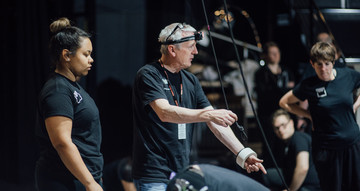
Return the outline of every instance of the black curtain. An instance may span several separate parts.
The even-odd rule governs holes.
[[[14,1],[2,1],[0,4],[1,33],[0,37],[1,67],[0,73],[1,83],[1,116],[0,143],[1,147],[0,162],[0,181],[10,182],[16,184],[32,184],[34,177],[34,170],[35,162],[38,156],[38,150],[34,132],[37,121],[37,96],[50,71],[48,59],[49,25],[51,22],[61,16],[72,17],[71,9],[72,1],[32,0],[33,1],[12,0]]]

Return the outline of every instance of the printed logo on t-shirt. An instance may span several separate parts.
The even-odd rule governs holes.
[[[165,79],[163,78],[162,80],[165,85],[169,84],[168,83],[167,79]]]
[[[322,97],[326,97],[327,95],[327,93],[325,87],[321,87],[316,89],[317,96],[318,98]]]
[[[165,85],[168,85],[168,80],[163,78],[162,80]],[[169,91],[170,89],[168,87],[164,87],[164,91],[165,90]]]
[[[79,104],[82,100],[82,98],[81,94],[76,91],[74,91],[73,95],[74,93],[74,98],[75,98],[77,103]]]

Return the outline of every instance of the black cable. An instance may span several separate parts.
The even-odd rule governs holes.
[[[282,175],[273,155],[265,135],[256,112],[253,105],[245,78],[243,72],[242,65],[241,67],[240,57],[235,43],[234,38],[231,27],[229,21],[227,17],[228,16],[228,12],[226,0],[224,0],[225,15],[226,13],[225,19],[227,22],[229,28],[235,51],[241,74],[244,84],[245,90],[255,117],[257,122],[259,126],[259,128],[265,141],[265,144],[268,150],[276,168],[278,173],[281,178],[281,179],[287,190],[289,190],[289,189]],[[219,68],[216,54],[212,39],[209,22],[207,16],[204,0],[202,0],[202,4],[206,21],[208,33],[209,33],[209,37],[213,53],[214,53],[215,62],[218,72],[220,83],[221,84],[224,97],[226,106],[228,110],[228,104],[226,98],[225,92],[223,87],[222,80]],[[244,128],[241,126],[236,122],[236,124],[242,133],[242,134],[246,136],[246,133],[244,132]]]
[[[216,54],[216,53],[213,42],[211,34],[210,27],[208,19],[204,2],[204,0],[202,0],[202,3],[205,16],[207,27],[207,28],[209,35],[210,43],[212,48],[213,54],[214,52],[215,66],[216,64],[218,74],[221,87],[224,99],[225,104],[227,109],[229,110],[228,102],[226,96],[224,88],[223,82],[220,71],[218,61]],[[247,136],[246,134],[243,126],[239,125],[237,121],[233,124],[241,131],[241,138],[243,141],[247,140]]]
[[[264,139],[265,144],[267,149],[268,149],[269,153],[277,171],[283,183],[287,190],[289,190],[284,178],[282,175],[278,166],[272,152],[267,140],[261,124],[259,120],[258,116],[256,112],[252,101],[250,95],[246,81],[244,76],[243,71],[240,60],[240,57],[238,52],[237,47],[235,43],[233,32],[228,19],[226,19],[229,29],[234,48],[238,63],[241,75],[243,80],[246,93],[252,109],[257,122],[260,130]],[[228,15],[228,11],[227,4],[226,0],[222,0],[224,1],[225,14]]]

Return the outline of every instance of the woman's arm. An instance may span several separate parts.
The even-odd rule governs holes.
[[[311,117],[310,112],[304,109],[297,104],[297,103],[301,101],[295,96],[294,95],[292,90],[291,90],[285,94],[280,100],[279,103],[280,107],[288,111],[288,112],[292,113],[301,117],[305,117],[310,119],[311,121]]]
[[[356,112],[360,105],[360,98],[359,100],[360,95],[360,94],[359,94],[356,99],[356,100],[353,105],[353,109],[354,113]]]
[[[103,190],[99,184],[95,180],[83,161],[79,152],[76,146],[72,141],[71,137],[72,125],[72,119],[62,116],[54,116],[46,119],[45,122],[46,128],[50,138],[52,144],[58,153],[62,161],[70,172],[84,185],[87,191],[101,191]]]

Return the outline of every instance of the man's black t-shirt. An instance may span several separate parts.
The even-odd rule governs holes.
[[[319,181],[318,179],[316,170],[313,161],[312,157],[311,144],[311,138],[308,134],[301,132],[299,132],[295,131],[294,134],[286,145],[284,149],[284,163],[283,170],[285,179],[286,177],[286,181],[289,185],[291,182],[296,165],[297,156],[300,152],[305,151],[309,153],[309,169],[305,179],[302,185],[302,186],[311,185],[319,185]]]
[[[133,90],[134,133],[133,156],[133,178],[151,182],[167,182],[172,171],[177,172],[189,165],[189,158],[194,124],[189,123],[179,127],[180,125],[173,123],[162,122],[150,106],[149,103],[157,99],[167,99],[171,105],[176,105],[170,90],[168,80],[160,63],[156,62],[144,66],[139,70],[135,79]],[[182,69],[180,72],[183,88],[183,94],[180,100],[180,94],[176,87],[172,87],[175,93],[175,97],[179,102],[180,106],[185,108],[196,109],[204,108],[210,105],[203,91],[197,78],[192,74]],[[175,84],[170,82],[173,86]]]
[[[313,145],[317,147],[332,149],[337,148],[343,148],[353,144],[360,138],[360,133],[353,110],[353,91],[360,87],[360,73],[354,70],[347,68],[336,68],[336,76],[334,80],[330,81],[322,81],[316,76],[310,77],[304,80],[293,89],[293,94],[301,100],[307,99],[309,103],[309,108],[313,122],[314,131],[312,134]]]
[[[51,172],[57,173],[66,172],[63,174],[68,174],[68,171],[50,141],[44,122],[46,118],[54,116],[64,116],[73,120],[71,136],[73,142],[77,147],[84,162],[95,179],[99,179],[102,177],[103,163],[103,157],[100,152],[101,138],[101,128],[99,112],[94,101],[82,87],[78,83],[70,81],[70,80],[59,74],[55,74],[52,78],[48,80],[42,89],[39,96],[39,112],[40,116],[39,121],[41,125],[37,127],[36,134],[38,138],[40,146],[40,157],[37,163],[38,166]]]

